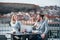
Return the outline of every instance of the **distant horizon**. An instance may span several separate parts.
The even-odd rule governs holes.
[[[37,5],[41,7],[50,6],[56,6],[60,7],[60,6],[56,5],[44,5],[46,6]],[[1,3],[19,3],[17,2],[0,2]],[[25,4],[32,4],[30,3],[22,3]],[[35,3],[34,5],[36,5]]]
[[[32,4],[38,5],[43,7],[46,6],[55,6],[55,5],[60,7],[60,0],[0,0],[0,2],[11,3],[21,3]]]

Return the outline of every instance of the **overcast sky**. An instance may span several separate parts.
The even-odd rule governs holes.
[[[55,5],[60,6],[60,2],[59,4],[60,0],[0,0],[0,2],[8,2],[19,3],[24,3],[35,4],[41,6],[46,6]]]

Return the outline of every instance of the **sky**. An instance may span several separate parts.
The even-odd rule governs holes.
[[[54,6],[55,5],[60,6],[60,2],[59,4],[60,0],[0,0],[0,2],[5,2],[16,3],[24,3],[33,4],[41,6],[50,6],[50,5]]]

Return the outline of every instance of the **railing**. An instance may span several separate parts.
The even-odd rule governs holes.
[[[52,39],[56,38],[60,38],[60,24],[49,24],[49,29],[48,38],[54,38]],[[6,33],[10,32],[11,26],[10,28],[9,24],[0,24],[0,35],[5,35],[7,37],[7,35],[10,36],[7,38],[9,39],[12,37],[8,34],[7,34]]]
[[[54,39],[59,40],[60,40],[60,24],[49,24],[49,29],[48,38],[51,40],[56,40]]]

